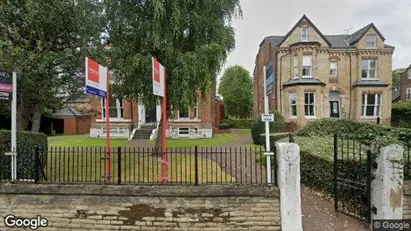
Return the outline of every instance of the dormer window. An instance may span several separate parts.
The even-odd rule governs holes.
[[[376,36],[374,35],[367,35],[366,38],[366,48],[376,48]]]
[[[308,28],[304,27],[302,28],[301,29],[301,41],[308,41]]]

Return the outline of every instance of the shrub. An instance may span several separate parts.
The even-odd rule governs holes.
[[[228,124],[220,124],[219,127],[220,130],[225,130],[230,129],[230,125]]]
[[[226,118],[228,119],[223,119],[221,122],[221,124],[225,124],[228,125],[228,128],[232,128],[233,124],[233,120],[231,119],[230,119]]]
[[[31,132],[19,131],[17,134],[17,172],[18,178],[23,179],[35,179],[34,175],[35,173],[33,168],[35,161],[35,155],[34,151],[37,146],[43,151],[47,151],[48,144],[46,135],[42,133],[35,133]],[[0,130],[0,179],[9,179],[11,175],[11,164],[10,157],[4,155],[4,152],[9,152],[11,149],[11,131],[5,130]],[[42,155],[42,163],[46,164],[47,155]]]
[[[391,115],[392,113],[391,120],[391,125],[395,127],[411,128],[411,101],[407,101],[405,102],[399,102],[392,104],[392,109]]]
[[[243,129],[250,129],[252,125],[253,119],[233,119],[232,122],[232,128]]]
[[[251,131],[252,137],[254,144],[262,145],[265,141],[265,137],[261,136],[265,131],[265,123],[261,121],[261,115],[258,115],[253,119],[251,127]],[[276,133],[285,131],[286,127],[286,125],[283,117],[280,112],[276,111],[274,113],[274,122],[270,122],[270,133]],[[270,139],[272,140],[272,142],[277,140],[275,139]]]

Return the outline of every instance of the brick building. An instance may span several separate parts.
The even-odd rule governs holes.
[[[403,73],[401,79],[401,87],[400,100],[403,101],[407,101],[411,100],[411,64]]]
[[[142,104],[136,101],[132,102],[124,99],[112,99],[110,101],[110,119],[111,131],[110,136],[113,138],[127,138],[131,137],[136,138],[151,139],[156,136],[157,128],[161,118],[162,109],[161,105],[156,105],[155,107],[149,108]],[[178,110],[171,113],[168,122],[167,136],[171,138],[211,138],[213,135],[213,126],[215,114],[213,97],[215,97],[211,90],[207,97],[204,99],[199,95],[198,102],[195,107],[184,110]],[[95,97],[91,101],[92,111],[97,112],[93,114],[90,132],[90,137],[101,138],[105,137],[106,130],[105,113],[105,100]]]
[[[285,118],[286,122],[293,124],[298,127],[304,126],[308,121],[320,118],[346,118],[370,122],[376,122],[378,116],[383,124],[390,124],[391,114],[392,56],[395,48],[384,43],[384,38],[372,22],[350,35],[325,35],[304,15],[285,36],[267,36],[261,43],[255,60],[254,79],[254,106],[253,111],[254,115],[264,112],[263,90],[263,66],[267,66],[269,74],[266,75],[267,81],[267,86],[272,86],[268,94],[270,110],[279,110]]]

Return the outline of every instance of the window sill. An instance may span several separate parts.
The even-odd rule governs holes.
[[[377,120],[378,116],[361,116],[361,119],[370,120]],[[378,117],[381,119],[382,119],[382,117]]]
[[[131,119],[124,119],[114,118],[110,118],[110,120],[108,121],[113,122],[131,122]],[[106,119],[96,119],[96,122],[106,122]]]
[[[302,78],[311,79],[315,77],[309,76],[302,76]]]
[[[176,119],[168,120],[171,122],[201,122],[201,119],[185,119],[179,118],[181,119]]]
[[[361,78],[361,80],[367,81],[371,81],[380,80],[377,78]]]
[[[365,49],[378,49],[378,47],[374,46],[376,47],[365,47]]]
[[[292,120],[297,120],[297,116],[290,116],[289,119]]]
[[[317,119],[317,117],[315,116],[305,116],[305,119]]]

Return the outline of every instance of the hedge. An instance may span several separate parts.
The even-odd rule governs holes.
[[[243,129],[251,129],[252,124],[253,120],[254,119],[232,119],[232,128]]]
[[[260,145],[265,143],[265,137],[261,136],[265,131],[265,123],[261,121],[261,115],[258,115],[253,119],[251,129],[252,138],[254,143]],[[270,128],[270,133],[275,133],[284,132],[286,128],[286,124],[285,123],[284,118],[280,112],[276,111],[274,113],[274,122],[269,122]]]
[[[406,101],[404,102],[397,102],[393,104],[392,103],[391,120],[391,125],[395,127],[411,128],[411,101]]]
[[[47,137],[44,133],[38,133],[22,131],[17,131],[17,177],[20,179],[35,179],[35,172],[33,171],[33,167],[35,162],[35,158],[34,151],[37,146],[42,150],[46,151],[48,146]],[[4,155],[4,152],[9,152],[11,149],[11,131],[7,130],[0,130],[0,179],[10,179],[11,175],[11,165],[10,157]],[[42,163],[46,164],[47,155],[42,155],[43,159]]]

